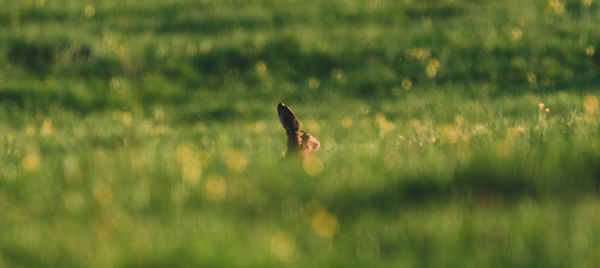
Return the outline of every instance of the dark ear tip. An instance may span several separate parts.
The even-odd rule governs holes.
[[[279,103],[277,107],[279,114],[285,106],[285,104],[281,103]]]

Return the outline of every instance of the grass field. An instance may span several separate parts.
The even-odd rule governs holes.
[[[296,0],[142,1],[8,0],[0,10],[0,267],[497,267],[600,267],[600,48],[600,2],[592,0],[473,1],[461,0],[300,1]],[[283,159],[286,139],[275,110],[278,102],[288,103],[300,118],[301,127],[320,139],[321,149],[305,162]]]

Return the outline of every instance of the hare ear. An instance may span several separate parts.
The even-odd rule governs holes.
[[[291,109],[284,104],[283,103],[279,103],[277,108],[280,122],[282,125],[286,130],[291,130],[295,131],[299,130],[299,123],[298,119]]]

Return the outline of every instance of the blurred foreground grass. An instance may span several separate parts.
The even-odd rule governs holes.
[[[568,267],[596,267],[600,262],[600,140],[598,92],[599,5],[594,1],[309,1],[144,1],[37,1],[9,1],[0,15],[0,97],[0,266],[233,266]],[[287,102],[300,117],[302,127],[321,140],[322,148],[306,163],[281,160],[286,141],[274,109],[279,101]]]

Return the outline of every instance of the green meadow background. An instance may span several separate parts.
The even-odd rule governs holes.
[[[163,0],[2,0],[0,11],[0,267],[600,267],[600,29],[600,0],[371,0],[223,0],[219,1]],[[278,101],[288,104],[299,115],[301,127],[319,139],[322,148],[306,161],[283,159],[286,137],[275,112]]]

